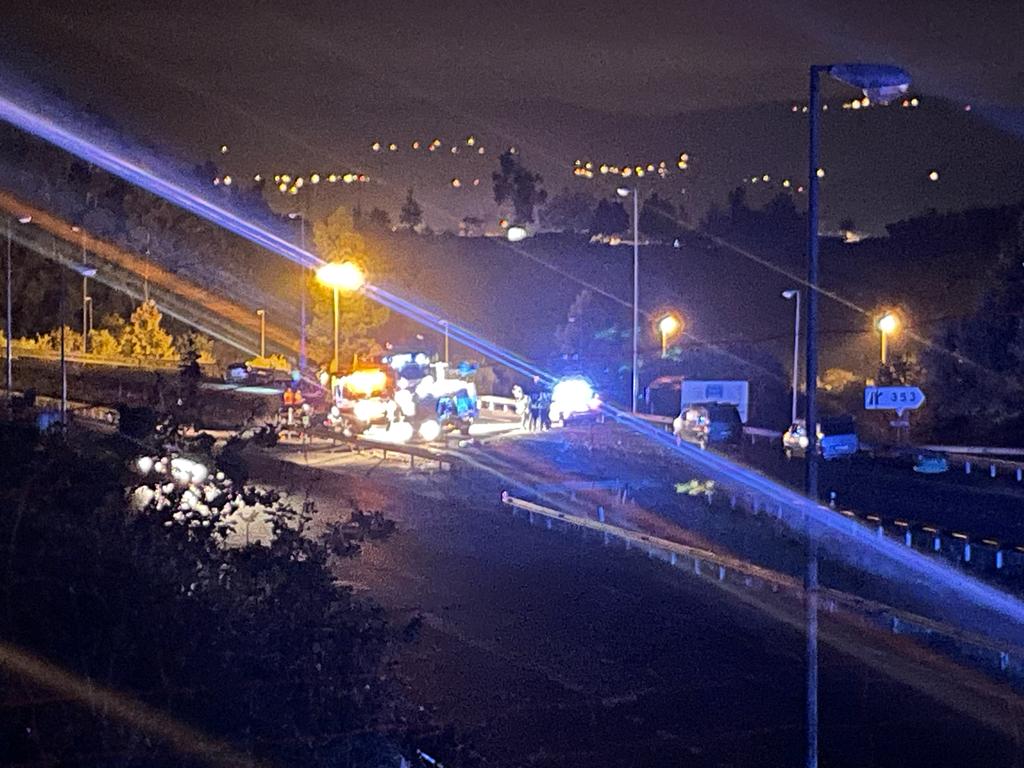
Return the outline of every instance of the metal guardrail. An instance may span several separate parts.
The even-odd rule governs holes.
[[[805,591],[801,580],[736,558],[605,523],[603,510],[598,508],[599,520],[567,513],[503,493],[500,501],[514,510],[524,510],[532,523],[534,514],[543,517],[549,530],[555,520],[578,529],[600,532],[606,544],[613,539],[623,542],[627,549],[636,548],[647,551],[649,556],[658,555],[671,566],[688,565],[696,576],[715,581],[739,583],[748,588],[768,588],[772,593],[784,592],[799,600]],[[917,614],[853,595],[834,588],[820,587],[821,607],[832,614],[840,607],[891,633],[929,638],[938,635],[952,642],[959,653],[975,661],[981,661],[993,669],[1020,679],[1024,678],[1024,648],[998,642],[986,637],[940,623]]]
[[[479,407],[483,410],[488,410],[494,412],[499,412],[514,413],[516,402],[513,398],[491,395],[480,395],[477,399]]]

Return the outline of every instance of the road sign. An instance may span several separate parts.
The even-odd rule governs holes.
[[[888,386],[886,387],[864,387],[864,408],[868,410],[895,410],[899,412],[906,410],[913,410],[919,408],[925,400],[925,395],[919,387],[897,386]]]

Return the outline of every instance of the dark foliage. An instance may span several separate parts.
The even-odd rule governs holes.
[[[228,551],[180,526],[165,527],[153,516],[126,512],[123,489],[128,482],[123,443],[96,441],[75,448],[60,439],[35,440],[25,428],[2,426],[3,461],[0,465],[0,535],[10,547],[5,569],[1,639],[85,682],[98,696],[87,703],[63,686],[47,686],[4,670],[0,734],[5,761],[36,765],[181,766],[269,761],[283,765],[344,765],[356,748],[370,761],[381,760],[380,747],[369,747],[364,734],[374,731],[384,694],[376,668],[386,631],[380,612],[336,585],[326,567],[327,549],[292,529],[282,528],[273,544]],[[140,714],[140,702],[158,713],[154,722],[189,729],[175,744],[134,723],[105,696],[107,690],[127,698],[129,712]],[[215,740],[224,746],[213,755],[202,738]]]

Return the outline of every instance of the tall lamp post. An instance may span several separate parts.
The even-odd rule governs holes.
[[[883,366],[887,361],[887,341],[889,336],[895,334],[899,329],[900,323],[898,315],[891,311],[886,311],[877,321],[876,326],[880,336],[880,361]]]
[[[265,339],[266,339],[266,309],[256,309],[256,314],[260,319],[260,357],[265,359],[266,355]]]
[[[631,397],[631,413],[636,414],[637,408],[639,385],[639,357],[638,353],[639,343],[639,188],[635,186],[631,190],[627,188],[617,188],[617,194],[623,198],[632,196],[633,204],[633,319]]]
[[[307,346],[306,309],[306,273],[307,269],[303,264],[300,268],[300,316],[299,361],[298,366],[300,371],[304,371],[307,364]],[[306,251],[306,216],[300,212],[288,213],[289,218],[293,220],[298,219],[300,223],[300,242],[302,250]]]
[[[333,349],[332,372],[337,373],[339,368],[340,302],[340,291],[354,292],[359,290],[365,283],[365,274],[358,265],[350,261],[343,262],[332,262],[325,264],[318,269],[316,274],[318,282],[333,290]]]
[[[82,276],[82,353],[88,353],[88,339],[89,305],[91,298],[88,292],[88,278],[84,270],[88,269],[87,265],[86,236],[84,229],[77,225],[73,225],[71,228],[73,232],[81,235],[81,260],[83,271],[81,272]]]
[[[812,501],[818,502],[818,454],[816,389],[818,364],[817,347],[818,277],[819,273],[818,196],[819,167],[818,160],[818,124],[820,108],[819,89],[819,75],[824,73],[839,81],[861,90],[872,100],[885,104],[906,91],[910,83],[910,77],[903,69],[889,65],[851,63],[847,64],[811,65],[809,71],[808,251],[806,377],[805,416],[808,442],[805,461],[805,491]],[[818,575],[817,550],[813,532],[807,530],[808,556],[804,582],[806,598],[807,648],[806,711],[807,745],[805,765],[809,768],[818,768],[818,701],[817,607]]]
[[[799,358],[799,344],[800,312],[801,304],[800,291],[796,289],[792,289],[783,291],[782,295],[786,300],[795,299],[794,334],[792,371],[792,396],[791,423],[795,423],[797,419],[798,380]]]
[[[10,407],[13,389],[12,344],[12,269],[13,231],[12,220],[7,218],[7,242],[5,268],[5,366],[5,387],[8,404]],[[25,215],[18,218],[19,224],[28,224],[32,221],[31,216]]]
[[[816,396],[818,361],[817,347],[819,254],[818,217],[818,200],[819,170],[818,156],[819,138],[818,124],[820,111],[819,86],[819,74],[826,74],[839,81],[861,90],[872,100],[885,104],[906,91],[910,83],[910,76],[902,69],[891,65],[856,63],[843,64],[813,65],[809,67],[809,163],[808,186],[808,268],[806,382],[806,401],[805,412],[808,442],[805,465],[805,491],[812,500],[818,500],[818,484],[817,407]]]

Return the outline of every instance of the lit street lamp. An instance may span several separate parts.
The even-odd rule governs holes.
[[[83,354],[88,352],[88,326],[89,310],[88,306],[91,300],[88,291],[88,278],[83,270],[82,285],[82,350]],[[81,234],[81,241],[82,263],[83,269],[87,268],[86,251],[86,232],[80,227],[74,224],[70,229],[76,233]]]
[[[633,201],[633,330],[632,357],[631,402],[631,413],[636,414],[637,408],[639,385],[638,356],[639,338],[639,239],[639,188],[635,186],[632,190],[620,186],[617,190],[618,196],[624,198],[632,195]]]
[[[260,357],[265,359],[266,355],[265,343],[266,335],[265,333],[266,329],[266,313],[265,309],[256,309],[256,314],[260,319]]]
[[[300,318],[299,361],[298,366],[300,371],[304,371],[307,365],[306,322],[306,265],[301,265],[300,270]],[[306,249],[306,217],[301,212],[288,213],[289,220],[300,219],[300,244],[304,253]]]
[[[332,370],[337,374],[339,359],[340,307],[340,291],[354,292],[359,290],[365,283],[365,275],[359,266],[349,260],[344,262],[332,262],[325,264],[318,269],[316,275],[319,282],[333,290],[333,351]]]
[[[876,322],[876,326],[880,336],[880,360],[883,365],[887,362],[887,341],[888,337],[898,332],[900,325],[900,321],[898,315],[890,311],[886,311]]]
[[[818,122],[821,109],[819,95],[819,75],[825,73],[837,80],[862,90],[872,101],[886,103],[907,90],[910,83],[910,76],[899,67],[888,65],[854,63],[850,64],[811,65],[809,69],[808,257],[805,421],[808,444],[805,450],[805,492],[814,503],[818,501],[817,375],[818,371],[817,340],[818,284],[819,280],[818,187],[820,177],[818,159]],[[806,599],[807,646],[806,707],[806,768],[818,768],[818,687],[817,610],[818,574],[817,549],[812,531],[806,531],[808,552],[804,583]]]
[[[805,452],[805,491],[812,500],[818,500],[818,476],[817,411],[816,393],[818,368],[817,345],[818,283],[819,262],[818,253],[818,187],[820,179],[818,157],[818,123],[820,110],[819,89],[819,75],[824,73],[839,81],[862,90],[872,101],[886,103],[906,91],[910,83],[910,77],[903,69],[889,65],[853,63],[849,64],[813,65],[809,68],[809,105],[808,232],[808,273],[806,374],[806,418],[808,445]]]
[[[663,316],[658,322],[658,328],[661,338],[661,357],[664,359],[667,353],[667,341],[668,337],[678,332],[682,326],[682,321],[675,315],[670,313]]]
[[[795,299],[794,336],[792,375],[792,396],[791,423],[795,423],[797,418],[798,377],[799,361],[799,344],[800,310],[801,302],[800,295],[800,291],[796,289],[791,289],[782,292],[782,296],[786,299]]]

